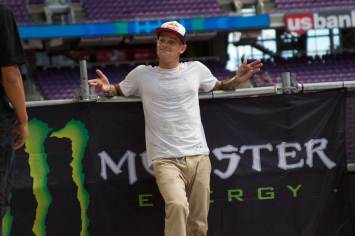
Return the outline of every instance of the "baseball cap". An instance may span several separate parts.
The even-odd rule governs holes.
[[[174,34],[185,44],[186,42],[186,31],[185,27],[176,21],[170,21],[162,24],[156,31],[156,34],[159,38],[159,34],[162,32],[170,32]]]

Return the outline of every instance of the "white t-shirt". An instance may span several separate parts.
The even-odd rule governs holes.
[[[163,69],[157,66],[156,67],[140,65],[131,71],[119,85],[124,95],[127,96],[133,95],[141,97],[143,104],[145,119],[145,130],[147,155],[149,166],[154,159],[167,158],[174,158],[193,155],[208,155],[209,151],[201,121],[198,94],[200,90],[207,92],[212,90],[215,85],[217,80],[206,66],[197,61],[191,62],[179,63],[178,67],[171,69]]]

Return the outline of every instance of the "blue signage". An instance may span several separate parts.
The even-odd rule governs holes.
[[[50,25],[20,26],[19,28],[21,39],[34,39],[57,38],[93,37],[129,35],[135,35],[150,34],[166,20],[153,20],[149,21],[133,21],[121,22],[99,23],[72,24],[60,25]],[[268,28],[270,25],[270,20],[269,15],[259,15],[255,16],[227,16],[221,17],[201,18],[179,19],[177,20],[185,26],[188,32],[207,31],[232,30],[253,29],[259,29]]]

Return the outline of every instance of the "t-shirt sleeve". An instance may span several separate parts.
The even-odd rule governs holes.
[[[139,66],[137,67],[128,73],[124,80],[119,83],[120,88],[124,96],[140,96],[139,85],[139,81],[140,71],[142,66]]]
[[[20,39],[19,33],[15,19],[11,11],[2,5],[0,5],[0,51],[1,51],[0,56],[0,66],[7,66],[18,65],[23,64],[25,60],[24,58],[24,54]]]
[[[196,62],[199,64],[200,76],[200,85],[199,87],[201,91],[207,92],[211,91],[214,87],[217,81],[217,79],[205,65],[199,62]]]

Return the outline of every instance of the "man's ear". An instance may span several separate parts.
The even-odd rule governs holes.
[[[180,50],[180,54],[182,54],[186,51],[187,47],[187,46],[188,45],[184,44],[181,51]]]

